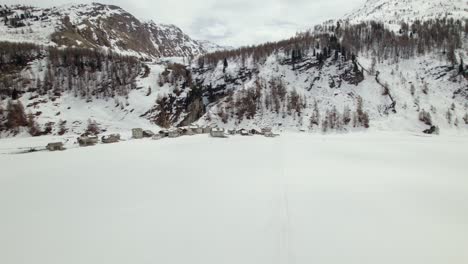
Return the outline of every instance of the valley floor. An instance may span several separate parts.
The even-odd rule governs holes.
[[[63,152],[41,152],[26,154],[4,154],[16,147],[46,144],[51,138],[20,138],[0,140],[0,188],[0,263],[68,264],[143,263],[187,264],[287,264],[317,263],[324,264],[455,264],[468,263],[468,136],[421,136],[404,133],[358,133],[345,135],[286,134],[274,139],[259,137],[234,137],[227,139],[214,139],[205,135],[158,141],[133,140],[111,145],[100,145],[88,148],[70,148]]]

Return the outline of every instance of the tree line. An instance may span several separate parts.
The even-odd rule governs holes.
[[[306,97],[294,89],[289,91],[283,81],[279,78],[273,78],[267,81],[261,79],[255,81],[253,89],[244,89],[237,92],[229,94],[217,107],[217,111],[214,116],[208,115],[208,121],[216,117],[220,119],[224,124],[233,119],[238,126],[243,120],[249,120],[257,118],[262,118],[266,115],[273,114],[280,118],[292,117],[300,126],[306,124],[311,130],[316,129],[320,129],[325,132],[329,130],[343,130],[347,127],[351,126],[356,128],[359,127],[369,128],[369,116],[367,112],[363,110],[363,100],[359,96],[356,100],[356,108],[353,112],[350,107],[346,107],[340,112],[335,106],[323,112],[320,109],[317,101],[312,102],[308,102]],[[308,109],[312,109],[311,113]]]

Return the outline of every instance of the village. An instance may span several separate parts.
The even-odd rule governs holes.
[[[237,129],[227,130],[223,128],[214,127],[187,126],[189,127],[182,127],[170,129],[163,129],[156,133],[150,130],[145,130],[141,128],[135,128],[131,130],[132,140],[138,140],[146,138],[150,138],[153,140],[159,140],[167,138],[177,138],[185,136],[190,136],[206,134],[213,138],[227,138],[230,136],[263,136],[269,138],[273,138],[279,136],[279,134],[274,134],[271,128],[267,127],[260,130],[254,129]],[[87,147],[96,145],[100,143],[103,144],[109,144],[116,143],[123,141],[120,134],[113,134],[102,136],[100,139],[98,135],[89,133],[85,133],[78,137],[77,142],[80,147]],[[62,151],[66,150],[64,142],[51,142],[44,148],[49,151]]]

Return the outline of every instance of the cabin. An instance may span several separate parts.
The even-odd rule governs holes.
[[[147,138],[151,138],[156,134],[150,130],[145,130],[141,133],[143,133],[143,137]]]
[[[132,138],[137,139],[142,139],[143,137],[143,129],[139,128],[136,128],[132,129]]]
[[[431,126],[431,128],[424,130],[423,133],[432,135],[433,134],[437,134],[438,136],[439,132],[439,128],[435,126]]]
[[[194,135],[195,134],[192,130],[191,128],[187,127],[181,127],[177,129],[177,130],[179,134],[179,135],[190,136]]]
[[[80,146],[84,147],[85,146],[92,146],[97,144],[99,140],[98,136],[92,135],[84,134],[77,138],[77,140]]]
[[[251,129],[249,132],[251,133],[249,134],[256,135],[262,135],[262,132],[255,129]]]
[[[158,133],[159,134],[155,134],[152,138],[152,140],[159,140],[163,138],[163,136],[162,135]]]
[[[245,129],[242,129],[237,132],[242,136],[252,136],[252,135],[249,131]]]
[[[64,145],[62,142],[56,142],[54,143],[49,143],[46,147],[47,150],[52,151],[61,151],[65,150]]]
[[[212,128],[209,126],[205,127],[203,127],[202,131],[203,129],[203,134],[207,134],[211,133]]]
[[[107,144],[115,143],[119,142],[121,137],[120,134],[110,134],[112,135],[104,136],[101,138],[102,143]]]
[[[270,127],[265,127],[267,128],[262,128],[261,133],[265,135],[267,133],[272,133],[272,128]]]
[[[195,134],[192,129],[188,128],[189,129],[186,129],[182,135],[188,136],[192,136],[195,135]]]
[[[225,132],[225,130],[221,128],[212,128],[210,132],[211,137],[221,138],[225,138],[226,137]]]
[[[195,134],[203,134],[203,128],[196,126],[191,126],[190,128],[193,132]]]
[[[180,133],[176,130],[170,130],[168,133],[168,137],[171,138],[175,138],[180,137]]]
[[[165,129],[161,130],[158,132],[158,135],[162,138],[168,137],[169,135],[169,131]]]

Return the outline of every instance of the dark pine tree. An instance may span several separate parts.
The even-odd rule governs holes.
[[[227,66],[228,68],[228,63],[227,58],[224,58],[223,65],[223,73],[225,73]]]
[[[460,59],[459,72],[461,74],[465,73],[464,72],[464,62],[462,58]]]

